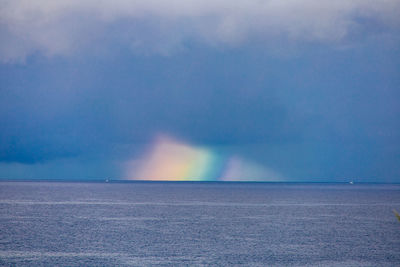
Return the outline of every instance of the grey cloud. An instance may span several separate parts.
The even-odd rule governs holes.
[[[34,1],[13,0],[2,2],[0,13],[0,60],[5,61],[20,61],[32,53],[40,52],[46,55],[67,55],[86,48],[98,46],[116,34],[112,32],[114,24],[126,24],[123,32],[119,26],[116,40],[131,47],[134,52],[143,52],[167,54],[183,45],[186,40],[195,41],[214,46],[224,45],[237,46],[254,39],[268,44],[272,39],[281,38],[293,42],[309,42],[326,43],[330,45],[342,45],[354,35],[360,35],[364,38],[384,34],[392,38],[397,38],[400,25],[400,1],[396,0],[373,1],[357,0],[340,0],[336,1],[316,0],[296,0],[282,1],[278,0],[256,1],[204,0],[136,1],[118,0],[114,1],[76,0],[61,0],[57,1],[41,0]],[[380,30],[370,31],[371,24]]]

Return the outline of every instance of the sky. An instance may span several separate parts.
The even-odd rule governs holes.
[[[148,0],[144,1],[60,0],[3,0],[0,5],[0,179],[88,179],[240,181],[317,182],[400,182],[400,0],[371,1],[367,0],[236,0]]]

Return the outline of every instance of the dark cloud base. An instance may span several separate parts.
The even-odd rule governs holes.
[[[204,145],[243,155],[261,164],[265,164],[294,179],[337,179],[341,177],[365,177],[370,180],[385,181],[397,181],[400,173],[400,128],[397,122],[400,112],[398,101],[400,95],[399,60],[397,50],[365,46],[356,49],[341,50],[327,49],[304,49],[301,54],[287,57],[272,55],[259,48],[212,49],[203,47],[192,47],[171,56],[138,56],[122,49],[110,57],[89,56],[68,58],[32,56],[25,64],[0,66],[1,85],[0,96],[0,160],[4,163],[16,162],[32,164],[72,158],[105,158],[122,160],[141,153],[140,145],[150,144],[157,133],[166,133],[196,145]]]

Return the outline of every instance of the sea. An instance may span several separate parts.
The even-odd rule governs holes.
[[[265,183],[231,182],[38,182],[4,182],[0,183],[0,266],[400,266],[400,223],[392,210],[400,211],[400,184]]]

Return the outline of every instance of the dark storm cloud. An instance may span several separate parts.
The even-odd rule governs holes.
[[[98,155],[110,158],[123,158],[141,151],[140,144],[149,144],[157,133],[167,133],[195,144],[219,147],[227,153],[239,153],[261,164],[267,163],[275,169],[282,171],[290,177],[334,177],[382,175],[386,177],[396,175],[398,171],[396,157],[399,150],[399,127],[395,120],[400,112],[396,100],[399,96],[399,80],[395,74],[398,63],[390,50],[367,48],[357,51],[314,50],[291,58],[272,57],[260,51],[241,49],[222,51],[199,48],[172,57],[144,56],[132,56],[127,52],[113,58],[112,65],[109,59],[61,59],[49,61],[37,58],[25,66],[6,67],[1,74],[8,79],[3,82],[2,101],[2,160],[33,163],[68,157]]]
[[[3,81],[1,122],[3,126],[2,160],[13,160],[25,162],[89,152],[93,150],[107,150],[110,144],[149,142],[155,132],[166,132],[187,138],[192,142],[217,144],[224,143],[242,143],[279,140],[285,119],[285,110],[281,108],[265,69],[259,70],[259,65],[254,65],[243,55],[229,59],[231,55],[200,51],[199,54],[187,54],[174,58],[152,59],[147,57],[121,58],[112,66],[106,61],[86,62],[76,66],[74,62],[54,61],[49,65],[37,62],[28,67],[20,66],[9,67],[2,70],[2,74],[7,77],[7,81]]]
[[[399,1],[263,1],[194,1],[112,1],[5,1],[0,13],[0,100],[0,172],[11,176],[23,169],[25,177],[34,177],[30,170],[52,177],[58,173],[84,173],[89,177],[98,177],[103,171],[109,175],[117,175],[117,162],[138,157],[159,133],[166,134],[192,145],[212,147],[216,152],[242,156],[261,166],[265,166],[293,180],[324,180],[335,181],[352,177],[378,181],[396,181],[400,175],[400,127],[398,121],[400,116],[399,33]]]

